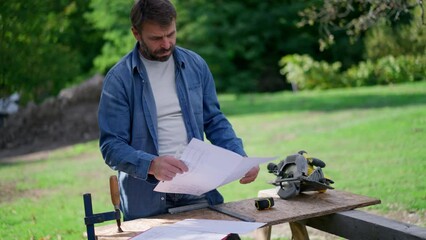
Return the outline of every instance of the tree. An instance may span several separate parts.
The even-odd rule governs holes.
[[[31,1],[15,0],[2,0],[0,10],[1,44],[0,48],[1,64],[0,87],[0,95],[5,95],[16,91],[20,92],[24,103],[31,100],[39,102],[47,97],[56,95],[61,89],[74,81],[76,77],[82,74],[82,69],[86,70],[91,68],[90,58],[97,54],[96,46],[100,44],[95,31],[87,25],[83,17],[83,13],[88,5],[87,1],[83,0],[66,1],[62,0]]]
[[[320,32],[320,41],[321,49],[328,47],[334,43],[335,32],[345,31],[348,36],[357,37],[362,33],[379,23],[384,19],[391,21],[393,24],[404,23],[409,23],[412,17],[414,8],[420,8],[421,12],[420,22],[424,23],[424,12],[422,0],[389,0],[385,1],[379,0],[349,0],[345,1],[333,0],[322,0],[318,1],[314,1],[312,5],[302,11],[301,14],[302,19],[299,23],[300,26],[313,25],[317,25]]]
[[[312,26],[299,27],[300,18],[299,13],[311,5],[311,1],[274,0],[264,1],[248,0],[244,1],[234,0],[223,1],[193,0],[173,0],[178,12],[177,22],[178,34],[177,44],[193,50],[205,58],[215,78],[218,91],[239,93],[244,92],[274,91],[281,90],[285,87],[285,81],[279,73],[279,67],[278,62],[283,55],[295,53],[312,55],[319,60],[336,61],[341,61],[343,69],[360,60],[363,50],[362,41],[351,43],[345,34],[336,34],[337,43],[326,51],[320,52],[317,40],[319,36],[317,29]],[[133,48],[135,41],[130,30],[129,12],[133,1],[92,0],[90,5],[92,10],[87,16],[96,28],[104,32],[105,43],[101,55],[96,58],[95,64],[98,71],[104,73],[124,55]],[[341,54],[343,49],[348,54]]]
[[[368,59],[375,60],[388,56],[392,56],[397,57],[405,55],[414,56],[426,56],[426,26],[421,21],[417,21],[422,14],[419,8],[418,11],[414,11],[413,16],[413,20],[408,24],[402,24],[396,25],[390,23],[384,19],[366,32],[365,43],[367,47],[366,50],[366,55]]]
[[[91,0],[90,5],[91,11],[85,15],[89,22],[97,29],[103,33],[104,44],[102,47],[102,52],[95,59],[95,70],[102,73],[106,73],[116,62],[133,48],[135,43],[135,40],[131,32],[131,24],[129,16],[132,5],[134,1],[99,0]]]
[[[312,29],[298,29],[296,25],[298,18],[298,12],[306,7],[306,3],[302,1],[284,1],[280,0],[264,1],[249,0],[245,1],[232,0],[228,1],[186,0],[179,1],[175,0],[178,11],[178,34],[180,43],[200,53],[208,62],[215,77],[219,91],[240,92],[276,91],[284,88],[284,82],[279,73],[278,61],[282,55],[298,51],[309,54],[313,54],[317,51],[316,38],[312,33]]]
[[[305,53],[314,53],[316,49],[316,38],[308,33],[302,31],[295,26],[298,11],[303,9],[306,4],[295,1],[286,1],[290,4],[285,4],[281,1],[238,1],[176,0],[174,2],[177,9],[178,44],[191,49],[202,55],[209,65],[216,79],[218,91],[244,92],[274,90],[283,89],[284,82],[279,74],[278,59],[285,53],[294,51],[297,47]],[[97,29],[104,31],[104,38],[106,42],[102,50],[102,55],[98,56],[95,61],[96,69],[104,73],[125,54],[133,48],[135,41],[130,30],[129,12],[133,1],[128,2],[108,0],[91,0],[91,6],[92,10],[87,16]],[[284,39],[288,41],[283,44]]]

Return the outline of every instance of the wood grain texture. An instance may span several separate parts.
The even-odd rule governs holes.
[[[291,199],[287,200],[280,199],[276,194],[275,188],[258,192],[260,197],[274,197],[275,204],[271,209],[259,211],[255,206],[255,199],[247,199],[239,201],[225,203],[221,206],[237,213],[254,218],[258,222],[265,222],[267,227],[287,222],[293,222],[353,209],[372,205],[379,204],[380,200],[373,198],[343,191],[333,190],[329,190],[324,193],[313,192],[311,193],[303,193]],[[188,219],[201,219],[232,220],[239,221],[238,219],[219,213],[209,209],[200,209],[182,213],[161,215],[149,218],[138,219],[121,223],[124,233],[117,233],[117,226],[114,224],[98,227],[95,230],[99,240],[116,239],[128,239],[152,227],[174,223],[181,220]]]
[[[366,239],[376,239],[385,240],[389,239],[408,240],[415,240],[426,239],[426,228],[389,219],[362,211],[355,210],[351,210],[313,218],[306,221],[306,225],[339,236],[349,239],[357,239],[361,240]]]

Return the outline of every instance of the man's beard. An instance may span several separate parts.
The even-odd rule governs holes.
[[[143,41],[140,41],[140,50],[142,55],[147,59],[153,61],[159,61],[164,62],[168,60],[174,51],[175,45],[171,45],[169,49],[162,49],[164,48],[155,51],[151,51]],[[170,54],[162,56],[164,53],[168,53],[166,52],[170,52]]]

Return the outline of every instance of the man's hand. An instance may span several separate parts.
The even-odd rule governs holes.
[[[259,166],[255,166],[257,167],[254,167],[247,172],[243,178],[241,178],[239,182],[242,184],[245,184],[253,182],[256,179],[259,172]]]
[[[161,181],[169,181],[173,179],[177,174],[181,174],[188,171],[188,167],[184,164],[184,162],[172,156],[164,155],[166,156],[160,156],[154,159],[151,163],[148,173],[154,175],[156,179],[160,180]]]

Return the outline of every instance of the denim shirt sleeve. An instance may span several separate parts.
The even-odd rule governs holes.
[[[207,139],[215,145],[219,146],[237,153],[243,156],[246,156],[243,146],[242,139],[238,138],[231,124],[220,109],[220,105],[218,101],[213,77],[205,61],[201,59],[202,63],[201,68],[203,79],[203,115],[204,129]]]
[[[134,177],[144,180],[148,180],[153,183],[157,182],[148,172],[151,162],[156,156],[134,148],[130,145],[131,139],[130,133],[131,125],[131,96],[132,92],[130,89],[129,84],[125,84],[123,80],[126,76],[117,77],[113,71],[108,73],[104,80],[103,87],[98,110],[98,122],[100,130],[100,149],[105,161],[112,169],[124,172]]]

